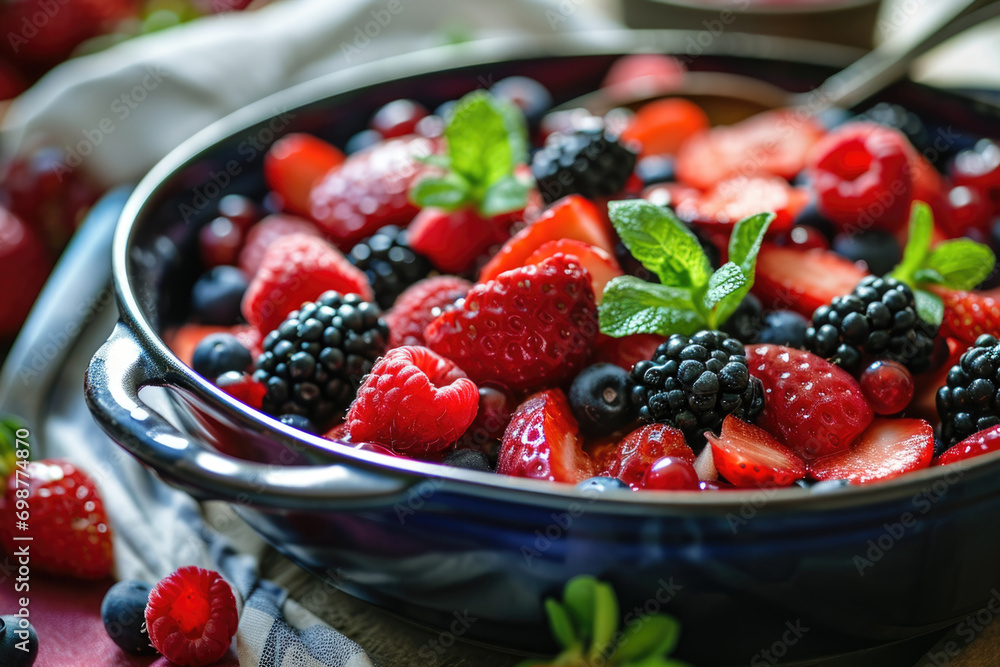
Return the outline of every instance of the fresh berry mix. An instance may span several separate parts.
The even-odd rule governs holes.
[[[101,605],[101,618],[108,636],[124,651],[135,654],[150,654],[156,652],[151,643],[145,625],[145,609],[148,603],[151,586],[143,581],[131,580],[127,581],[119,581],[107,591]]]
[[[237,606],[232,588],[218,573],[193,566],[187,566],[179,569],[161,581],[151,590],[145,612],[146,625],[151,644],[167,659],[184,667],[202,667],[215,663],[227,653],[238,624]]]
[[[385,350],[388,336],[388,329],[376,304],[364,301],[356,294],[343,295],[329,290],[322,294],[317,301],[309,302],[293,312],[264,339],[263,352],[257,360],[254,379],[266,387],[262,410],[272,415],[297,414],[308,418],[317,425],[325,426],[350,405],[362,380]]]
[[[750,375],[742,342],[719,331],[701,331],[689,337],[676,333],[657,349],[652,359],[636,364],[631,374],[634,384],[633,399],[638,407],[638,415],[643,421],[667,423],[680,428],[692,445],[702,444],[705,431],[718,431],[727,415],[734,413],[751,422],[763,410],[764,397],[760,382]]]
[[[384,309],[388,309],[405,289],[414,283],[426,277],[431,272],[431,266],[427,259],[414,252],[408,244],[406,231],[394,226],[387,226],[382,228],[374,235],[359,242],[351,249],[348,258],[355,266],[364,272],[372,286],[377,303]]]
[[[261,204],[239,194],[222,198],[199,234],[204,271],[192,291],[190,320],[166,336],[175,354],[222,391],[294,429],[382,455],[433,461],[449,467],[566,484],[583,494],[787,487],[808,494],[878,481],[1000,450],[1000,292],[992,247],[1000,247],[1000,150],[991,139],[963,141],[928,162],[926,128],[912,111],[882,102],[859,117],[844,111],[811,119],[790,108],[765,112],[728,126],[711,127],[705,111],[686,99],[664,98],[635,105],[632,77],[612,72],[600,94],[620,107],[601,117],[582,109],[549,111],[554,98],[538,82],[515,76],[446,103],[399,99],[384,106],[342,146],[300,133],[281,137],[268,152],[264,166],[269,192]],[[8,232],[36,260],[43,245],[8,215]],[[683,75],[654,57],[654,68],[637,74],[665,84]]]
[[[532,171],[545,203],[551,203],[569,194],[579,194],[591,199],[615,195],[621,191],[632,174],[636,161],[636,152],[618,142],[618,138],[605,129],[603,122],[597,122],[594,127],[580,129],[570,134],[554,133],[548,139],[545,146],[534,155],[532,162]]]

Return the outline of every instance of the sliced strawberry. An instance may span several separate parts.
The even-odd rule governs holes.
[[[285,209],[296,214],[308,215],[310,208],[310,193],[314,186],[333,169],[340,166],[345,161],[345,155],[336,147],[312,135],[304,133],[294,133],[281,138],[271,146],[264,158],[264,175],[270,189],[281,196]]]
[[[600,475],[618,478],[634,489],[643,488],[643,481],[649,468],[658,460],[666,456],[679,458],[693,465],[695,458],[694,452],[687,444],[683,433],[674,427],[664,424],[651,424],[639,428],[623,438],[614,450],[606,453],[601,461]]]
[[[589,455],[582,450],[579,429],[564,393],[557,388],[531,395],[514,413],[503,437],[498,460],[497,473],[567,483],[576,483],[593,476],[593,465]]]
[[[546,242],[526,260],[526,264],[538,264],[558,253],[575,256],[581,265],[586,269],[589,274],[597,304],[601,302],[605,286],[613,278],[625,275],[615,257],[601,248],[579,241],[571,239]]]
[[[573,239],[596,246],[614,256],[614,245],[605,220],[593,203],[578,195],[570,195],[553,203],[546,211],[508,241],[481,271],[479,281],[484,282],[494,279],[502,273],[525,265],[529,257],[547,242],[565,239]]]
[[[917,419],[896,419],[878,418],[857,439],[853,446],[848,450],[810,462],[809,471],[811,477],[818,480],[847,479],[856,485],[891,479],[912,471],[928,467],[932,460],[934,444],[933,428],[926,421]]]
[[[1000,337],[1000,295],[940,288],[935,290],[942,298],[945,310],[941,328],[942,333],[971,345],[982,333]]]
[[[256,272],[268,249],[279,239],[292,234],[299,233],[321,237],[321,233],[314,223],[296,216],[283,214],[273,214],[264,218],[252,226],[246,235],[243,246],[239,253],[238,264],[247,276],[252,277]]]
[[[704,482],[717,482],[719,479],[719,474],[714,459],[713,449],[710,445],[704,447],[702,451],[698,455],[693,466],[700,480]]]
[[[635,334],[620,338],[604,337],[603,339],[599,338],[591,363],[605,362],[614,364],[619,366],[627,371],[631,371],[635,364],[642,360],[651,359],[658,346],[666,341],[666,337],[655,334]]]
[[[968,437],[954,445],[935,459],[932,465],[945,465],[1000,450],[1000,425],[996,425]]]
[[[641,147],[641,155],[673,154],[689,138],[697,133],[708,129],[710,124],[707,114],[696,104],[684,98],[666,98],[647,103],[637,111],[633,120],[625,131],[621,134],[621,139],[628,142],[637,142]]]
[[[873,410],[865,399],[857,381],[844,370],[811,353],[779,345],[755,344],[745,348],[750,375],[761,380],[765,393],[764,409],[757,422],[761,427],[777,436],[780,441],[807,461],[846,450],[873,419]]]
[[[445,273],[460,273],[466,271],[476,259],[487,252],[490,247],[499,245],[509,238],[509,225],[482,218],[475,210],[470,208],[449,212],[435,208],[424,208],[412,221],[407,231],[407,237],[410,247],[416,252],[428,258],[436,268]]]
[[[822,127],[812,116],[803,116],[793,109],[779,109],[759,114],[732,126],[722,126],[698,133],[686,142],[678,152],[676,168],[679,181],[706,191],[717,183],[738,176],[744,177],[774,175],[791,180],[804,168],[808,153],[825,132]]]
[[[773,212],[776,216],[767,233],[772,236],[787,230],[792,226],[796,217],[809,201],[809,194],[804,190],[790,186],[784,179],[773,177],[757,177],[753,178],[735,177],[718,183],[709,191],[700,197],[688,198],[676,204],[676,212],[680,218],[707,231],[721,230],[729,233],[740,219],[762,212]]]
[[[372,234],[381,227],[390,224],[406,226],[419,211],[408,199],[409,188],[418,180],[435,170],[419,160],[435,152],[438,142],[421,136],[410,135],[381,142],[369,148],[350,155],[340,167],[329,172],[313,189],[310,195],[309,214],[332,240],[340,246],[347,247]]]
[[[764,487],[787,486],[805,476],[806,466],[803,460],[764,429],[745,422],[729,414],[723,422],[720,434],[706,433],[715,467],[719,474],[732,484],[743,487]]]
[[[756,275],[753,292],[761,301],[766,310],[791,309],[810,319],[815,309],[830,302],[834,297],[851,293],[867,272],[848,260],[833,252],[816,249],[806,250],[765,244],[761,249],[757,259]]]

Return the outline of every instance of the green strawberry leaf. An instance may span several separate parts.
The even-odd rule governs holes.
[[[434,207],[450,211],[456,210],[468,202],[471,196],[469,183],[456,174],[450,173],[442,177],[430,177],[422,179],[410,190],[409,195],[410,201],[421,208]]]
[[[480,212],[484,217],[488,218],[518,210],[523,208],[530,189],[530,184],[518,179],[511,174],[495,182],[487,188],[480,204]]]
[[[617,659],[626,662],[633,662],[642,660],[646,658],[662,658],[672,652],[676,646],[680,632],[680,625],[674,618],[663,614],[656,614],[637,618],[626,627],[625,635],[618,644],[615,654]]]
[[[611,220],[622,241],[636,259],[659,277],[662,284],[699,291],[706,286],[712,272],[711,263],[693,233],[668,209],[642,199],[610,202],[608,206]]]
[[[610,281],[605,288],[599,311],[600,330],[608,336],[621,337],[637,333],[650,333],[669,335],[673,333],[692,334],[705,326],[704,318],[695,306],[692,293],[689,289],[651,283],[632,276],[619,276]]]
[[[913,291],[917,315],[923,320],[931,325],[938,326],[942,323],[944,315],[944,308],[942,300],[938,295],[924,289],[916,288]]]
[[[933,217],[930,207],[922,201],[915,201],[911,208],[907,243],[904,249],[902,261],[893,270],[889,275],[894,278],[909,285],[913,286],[915,273],[924,267],[926,259],[930,251],[930,245],[933,228]]]
[[[995,263],[995,255],[989,247],[971,240],[963,238],[943,242],[934,247],[926,259],[926,267],[935,271],[941,276],[944,285],[952,289],[961,290],[971,290],[985,280],[993,270]]]
[[[579,646],[580,642],[577,635],[577,631],[571,618],[565,606],[550,598],[545,600],[545,609],[552,635],[564,650]]]

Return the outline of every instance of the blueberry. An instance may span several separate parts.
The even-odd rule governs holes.
[[[626,426],[633,418],[629,396],[632,390],[632,381],[627,371],[613,364],[597,363],[583,370],[572,383],[568,396],[572,412],[577,419],[584,434],[593,437],[598,437],[612,433]]]
[[[890,272],[899,262],[902,256],[902,252],[899,242],[893,234],[883,230],[874,229],[866,232],[855,234],[840,233],[833,239],[833,247],[834,251],[852,261],[864,261],[872,273],[880,275]]]
[[[592,477],[577,484],[577,488],[585,494],[589,495],[602,494],[610,491],[619,490],[627,490],[631,488],[627,484],[618,478],[608,477]]]
[[[764,318],[764,326],[757,338],[757,342],[771,344],[783,345],[796,348],[802,348],[804,344],[805,332],[809,325],[809,321],[797,312],[786,310],[777,310],[766,314]]]
[[[450,466],[485,472],[492,472],[488,457],[483,452],[472,449],[456,449],[445,456],[441,463]]]
[[[30,667],[34,664],[38,651],[39,644],[37,634],[33,626],[26,620],[13,615],[0,616],[0,663],[6,667]],[[22,619],[26,627],[21,625]],[[26,638],[22,633],[27,633]],[[20,648],[25,646],[27,650]]]
[[[759,335],[764,326],[762,318],[762,305],[756,296],[748,293],[722,326],[721,330],[745,344],[752,344],[758,342]]]
[[[652,155],[640,159],[637,164],[636,169],[636,173],[643,183],[643,185],[651,185],[666,182],[670,182],[675,180],[675,165],[673,157],[662,155]]]
[[[293,428],[312,434],[316,435],[319,431],[315,425],[311,420],[304,416],[296,414],[283,414],[277,418],[282,423]]]
[[[355,153],[375,145],[382,140],[381,134],[375,130],[367,129],[354,135],[346,142],[344,150],[347,155]]]
[[[224,265],[213,268],[198,279],[192,290],[192,312],[203,323],[211,325],[226,326],[238,323],[241,317],[240,304],[249,283],[245,275],[239,268]]]
[[[205,377],[213,380],[224,373],[231,371],[243,372],[249,368],[252,363],[252,358],[250,352],[233,335],[224,333],[216,333],[207,336],[199,342],[194,351],[192,366],[196,372]]]
[[[501,80],[494,84],[490,91],[496,97],[510,101],[521,109],[530,127],[536,127],[553,103],[553,98],[545,86],[533,79],[521,76],[512,76]]]
[[[106,631],[111,639],[122,649],[132,654],[153,654],[157,652],[152,646],[144,625],[144,612],[152,586],[144,582],[132,580],[118,582],[108,590],[101,605],[101,617]]]

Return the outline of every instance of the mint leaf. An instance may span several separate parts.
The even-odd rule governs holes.
[[[518,210],[523,208],[531,185],[522,181],[513,176],[509,175],[495,182],[486,190],[480,205],[480,212],[483,216],[488,218]]]
[[[956,239],[938,244],[930,253],[926,260],[926,266],[939,274],[943,280],[943,284],[951,289],[964,290],[971,290],[988,277],[993,270],[995,263],[994,253],[989,247],[968,239]]]
[[[619,608],[617,599],[613,589],[608,583],[596,582],[593,593],[593,609],[594,613],[592,639],[589,654],[595,660],[613,650],[610,646],[619,627]]]
[[[691,290],[652,283],[630,276],[621,276],[615,278],[606,285],[599,311],[600,330],[608,336],[621,337],[637,333],[650,333],[669,335],[673,333],[692,334],[705,325],[704,319],[695,307]]]
[[[595,621],[595,598],[598,582],[593,576],[581,575],[573,578],[565,585],[563,593],[563,602],[576,630],[576,636],[585,643],[592,639]]]
[[[912,286],[915,281],[915,273],[925,265],[925,261],[930,251],[931,236],[933,231],[933,219],[930,207],[922,201],[915,201],[911,208],[907,243],[904,249],[902,261],[893,270],[889,275],[898,280]]]
[[[609,202],[609,213],[613,224],[623,242],[637,260],[659,277],[662,284],[700,291],[707,284],[712,271],[711,264],[693,233],[669,210],[642,199]]]
[[[575,628],[571,619],[565,607],[554,599],[549,598],[545,600],[545,609],[551,631],[553,636],[563,649],[571,648],[579,645]]]
[[[410,201],[421,208],[434,207],[449,211],[453,211],[459,208],[468,201],[470,196],[469,185],[465,180],[453,173],[442,177],[430,177],[422,179],[410,190],[409,195]]]
[[[733,262],[727,262],[711,275],[707,290],[703,298],[703,303],[706,310],[710,310],[725,299],[738,291],[748,282],[741,268]],[[709,322],[709,326],[714,327],[713,323]]]
[[[646,658],[661,658],[673,651],[676,646],[680,632],[679,623],[672,617],[662,614],[657,614],[637,619],[625,629],[625,636],[619,645],[614,655],[618,661],[629,662],[642,660]]]
[[[922,320],[934,326],[938,326],[942,323],[944,314],[944,307],[941,298],[932,292],[919,288],[913,289],[915,303],[917,314]]]
[[[729,261],[739,266],[747,280],[748,286],[752,286],[754,277],[757,256],[768,228],[776,217],[774,213],[760,213],[743,219],[736,223],[729,241]]]
[[[504,177],[510,175],[517,163],[524,158],[526,140],[523,135],[523,127],[512,127],[511,112],[502,107],[502,102],[483,91],[475,91],[459,100],[444,131],[453,170],[472,183],[485,188]]]
[[[945,280],[936,270],[928,268],[924,268],[916,271],[914,275],[914,282],[917,284],[928,283],[938,285],[944,284]]]

